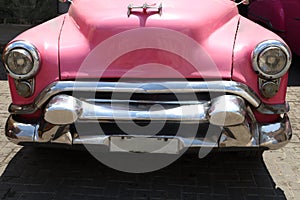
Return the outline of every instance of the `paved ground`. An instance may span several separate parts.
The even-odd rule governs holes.
[[[8,115],[7,110],[9,99],[8,86],[6,81],[0,81],[0,196],[0,200],[19,199],[96,199],[159,199],[163,200],[170,199],[276,199],[300,199],[300,124],[300,87],[292,87],[288,88],[288,98],[291,104],[291,110],[290,115],[294,132],[293,141],[283,149],[264,153],[263,160],[258,159],[254,160],[238,157],[231,153],[215,153],[201,160],[190,155],[182,158],[170,166],[159,171],[145,174],[129,174],[116,171],[101,164],[86,152],[49,149],[36,149],[28,147],[20,147],[8,142],[3,135],[5,119]]]

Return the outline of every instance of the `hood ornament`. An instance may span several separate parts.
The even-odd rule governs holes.
[[[159,6],[156,6],[156,3],[152,4],[148,5],[150,4],[145,3],[141,6],[134,6],[133,4],[129,4],[128,7],[127,16],[130,17],[130,14],[131,16],[133,10],[136,9],[142,9],[143,13],[147,13],[147,9],[157,9],[157,12],[161,17],[162,13],[162,4],[161,2]]]

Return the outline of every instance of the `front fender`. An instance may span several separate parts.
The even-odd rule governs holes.
[[[259,91],[258,76],[253,69],[251,61],[252,56],[251,55],[254,48],[261,42],[270,39],[274,39],[284,42],[281,38],[272,32],[258,25],[243,17],[241,17],[235,43],[233,55],[233,63],[232,80],[243,83],[250,87],[258,95],[262,102],[269,104],[281,104],[285,103],[285,99],[288,77],[287,72],[281,79],[280,84],[278,92],[274,97],[267,99],[262,96]],[[263,117],[263,120],[272,120],[270,116],[266,117]],[[276,118],[278,116],[273,116]]]
[[[24,32],[12,40],[10,43],[14,42],[19,40],[26,41],[32,44],[38,49],[41,59],[41,65],[39,70],[35,77],[34,92],[32,96],[28,98],[25,98],[17,94],[14,79],[9,76],[8,80],[10,85],[10,90],[12,99],[12,103],[16,105],[24,105],[32,103],[34,100],[44,88],[54,81],[59,80],[59,63],[58,54],[59,52],[58,43],[60,32],[64,21],[65,15],[60,16],[40,25],[30,29]]]

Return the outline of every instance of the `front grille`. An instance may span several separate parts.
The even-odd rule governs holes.
[[[83,136],[108,135],[108,136],[115,135],[135,135],[158,136],[181,136],[187,138],[192,138],[196,137],[200,138],[204,138],[209,128],[216,130],[221,128],[208,123],[194,124],[189,124],[169,122],[163,123],[155,122],[151,123],[150,121],[139,121],[137,122],[118,122],[118,124],[115,122],[102,122],[98,123],[92,122],[78,122],[73,125],[74,129],[73,129],[79,136]],[[150,125],[153,128],[149,128]]]
[[[170,93],[147,94],[135,93],[121,93],[103,92],[99,93],[89,92],[77,92],[73,93],[69,94],[75,97],[82,99],[105,99],[107,100],[112,99],[123,100],[144,101],[197,101],[195,100],[202,101],[209,101],[210,99],[226,94],[224,93],[219,93],[215,92],[207,93],[209,92],[197,93],[176,93],[178,94]]]

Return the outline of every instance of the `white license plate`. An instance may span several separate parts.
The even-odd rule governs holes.
[[[157,153],[174,154],[178,154],[181,148],[180,147],[180,140],[176,138],[165,139],[165,138],[150,137],[146,137],[118,136],[111,136],[110,139],[110,151],[113,152],[125,152],[146,153]]]

